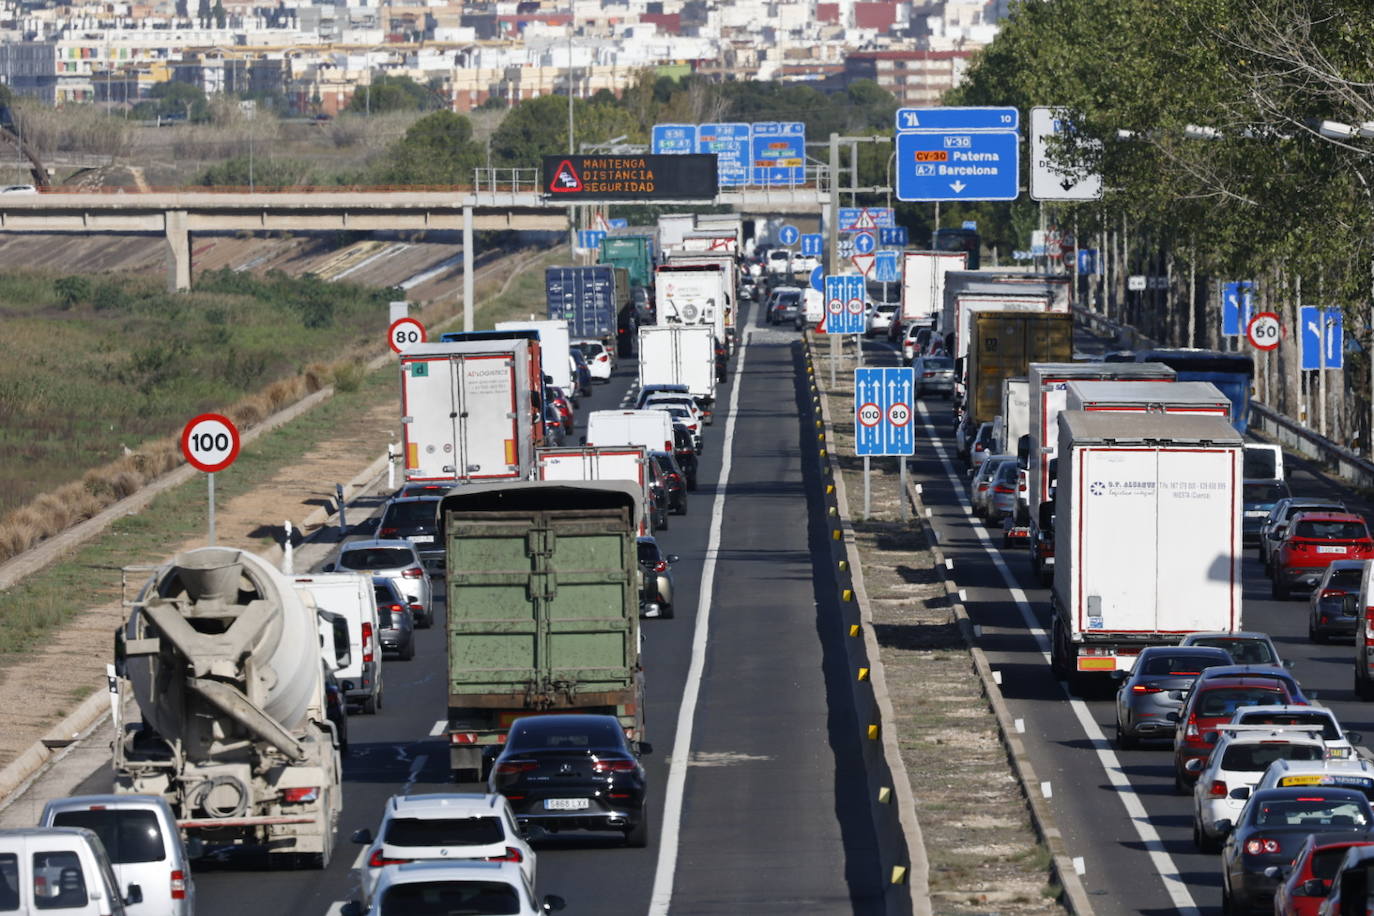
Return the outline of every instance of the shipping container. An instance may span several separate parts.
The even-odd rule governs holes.
[[[1005,379],[1026,376],[1031,362],[1064,361],[1072,357],[1073,319],[1071,314],[1028,311],[985,311],[974,314],[973,339],[966,368],[967,394],[964,406],[966,423],[976,429],[980,423],[992,421],[999,413],[1002,403],[1003,383]]]

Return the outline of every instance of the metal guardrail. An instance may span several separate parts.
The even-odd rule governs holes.
[[[1251,430],[1258,431],[1284,448],[1310,460],[1334,476],[1355,486],[1374,489],[1374,463],[1265,405],[1251,399],[1248,418]],[[1095,332],[1113,336],[1118,349],[1150,348],[1158,346],[1157,342],[1141,334],[1134,328],[1081,307],[1073,307],[1076,318]]]

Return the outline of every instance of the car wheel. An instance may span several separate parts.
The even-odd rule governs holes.
[[[667,530],[669,526],[669,519],[666,509],[660,517],[659,525],[658,526],[659,530]]]
[[[1177,765],[1175,765],[1174,772],[1174,789],[1176,794],[1184,795],[1189,794],[1189,787],[1183,779],[1178,769]]]
[[[641,811],[640,816],[636,822],[625,831],[625,846],[633,848],[643,848],[648,846],[649,822],[649,810],[646,804]]]
[[[685,493],[684,493],[683,497],[674,511],[675,514],[682,516],[686,516],[688,508]]]
[[[1328,642],[1328,638],[1317,629],[1309,617],[1308,637],[1310,641],[1317,644],[1324,644]]]
[[[1374,698],[1374,690],[1371,690],[1370,685],[1357,674],[1354,674],[1354,692],[1356,697],[1362,701],[1368,701]]]
[[[659,618],[674,618],[674,613],[673,608],[671,604],[660,603],[660,609]]]
[[[1222,903],[1221,908],[1223,916],[1235,916],[1236,912],[1228,890],[1223,884],[1222,893]]]
[[[1217,840],[1209,836],[1195,821],[1194,826],[1194,844],[1201,853],[1214,854],[1220,852],[1220,845]]]
[[[368,715],[372,715],[376,714],[379,708],[379,693],[375,692],[363,700],[360,708],[362,713]]]
[[[1123,750],[1131,750],[1136,749],[1139,745],[1138,739],[1130,735],[1123,728],[1118,721],[1116,728],[1116,733],[1115,742],[1118,749]]]

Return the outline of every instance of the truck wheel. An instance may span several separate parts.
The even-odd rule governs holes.
[[[375,692],[363,700],[360,709],[361,713],[367,715],[373,715],[378,711],[379,705],[379,692]]]
[[[647,804],[643,808],[637,822],[625,831],[625,846],[633,848],[643,848],[648,846],[649,820],[649,810]]]

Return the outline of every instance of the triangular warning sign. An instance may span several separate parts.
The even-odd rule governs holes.
[[[867,254],[855,254],[851,256],[850,260],[863,276],[868,277],[874,265],[875,257],[873,253]]]
[[[872,213],[866,208],[864,208],[852,228],[859,230],[876,229],[877,227],[876,221]]]
[[[583,190],[582,180],[569,160],[563,160],[559,165],[550,183],[549,189],[550,193],[560,193],[579,192]]]

